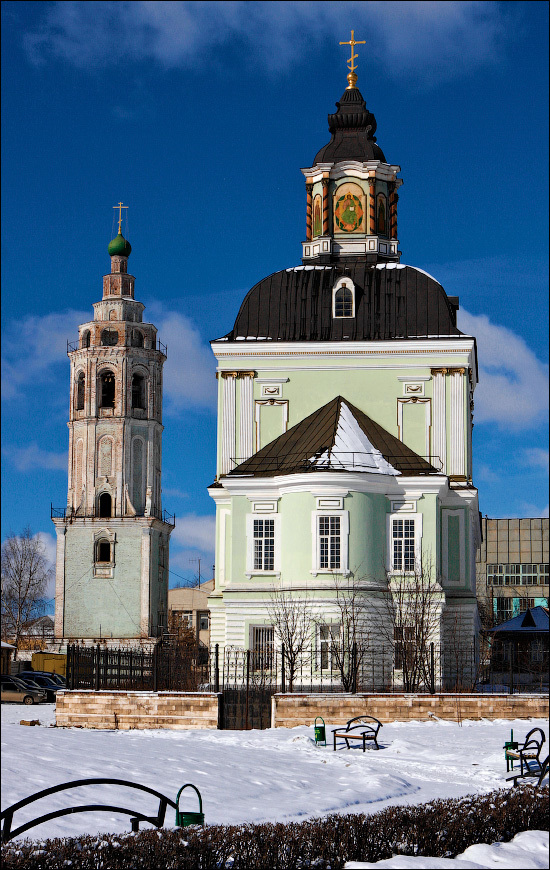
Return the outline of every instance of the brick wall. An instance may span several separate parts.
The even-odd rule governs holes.
[[[78,726],[87,728],[110,729],[216,729],[219,725],[220,694],[212,693],[101,691],[84,690],[80,691],[61,691],[57,693],[56,708],[56,726]]]
[[[312,725],[316,716],[321,716],[327,725],[339,725],[358,715],[371,715],[383,722],[429,719],[431,714],[442,719],[458,721],[464,719],[512,719],[547,718],[549,714],[549,698],[545,695],[421,694],[374,694],[364,693],[355,695],[343,694],[279,694],[272,697],[272,727],[293,727],[299,725]]]

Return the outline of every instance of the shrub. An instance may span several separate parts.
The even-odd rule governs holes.
[[[80,870],[134,870],[163,867],[167,870],[264,870],[341,870],[347,860],[375,861],[390,858],[393,854],[453,857],[475,843],[511,840],[520,830],[548,830],[548,787],[536,790],[528,784],[513,790],[504,790],[456,799],[438,800],[419,805],[391,807],[372,815],[332,815],[299,823],[251,824],[232,826],[217,825],[182,829],[145,830],[136,834],[113,834],[49,840],[43,842],[13,841],[3,846],[2,854],[4,870],[54,870],[71,867]]]

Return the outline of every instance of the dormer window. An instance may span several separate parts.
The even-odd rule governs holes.
[[[351,318],[355,316],[354,293],[354,286],[351,279],[341,279],[335,286],[333,292],[333,318]]]

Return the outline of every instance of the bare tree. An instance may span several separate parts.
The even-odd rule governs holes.
[[[430,644],[440,642],[441,611],[444,600],[444,594],[429,558],[425,558],[415,565],[414,571],[399,573],[388,573],[388,595],[386,601],[386,619],[382,621],[381,630],[386,640],[394,645],[394,669],[402,672],[403,685],[404,691],[416,692],[421,687],[431,688],[431,677]]]
[[[44,545],[38,536],[34,537],[28,525],[19,536],[11,533],[2,544],[1,553],[1,592],[2,638],[8,638],[17,644],[21,635],[25,630],[44,610],[44,596],[47,584],[53,575],[53,569],[47,562]]]
[[[372,602],[366,594],[364,579],[358,577],[351,571],[347,576],[334,575],[333,586],[335,593],[335,605],[339,618],[338,636],[331,636],[330,649],[333,664],[339,673],[344,692],[356,692],[363,663],[369,651],[370,645],[368,614],[372,607]]]
[[[292,692],[296,677],[308,660],[311,653],[312,609],[310,599],[304,596],[299,597],[289,591],[273,589],[266,604],[266,608],[273,626],[275,636],[282,649],[284,663],[288,680],[289,691]]]

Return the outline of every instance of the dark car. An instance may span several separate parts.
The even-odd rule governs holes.
[[[39,703],[47,700],[45,691],[33,688],[27,685],[22,681],[15,677],[7,677],[3,675],[0,687],[0,696],[2,702],[11,702],[22,703],[26,705],[31,705],[35,703]]]
[[[66,679],[61,675],[45,671],[37,671],[23,670],[18,676],[21,678],[26,678],[33,679],[37,676],[42,676],[57,684],[61,689],[66,687]]]
[[[57,692],[61,687],[56,683],[48,678],[34,672],[22,672],[17,677],[31,688],[37,688],[46,693],[47,700],[50,702],[55,702]]]

